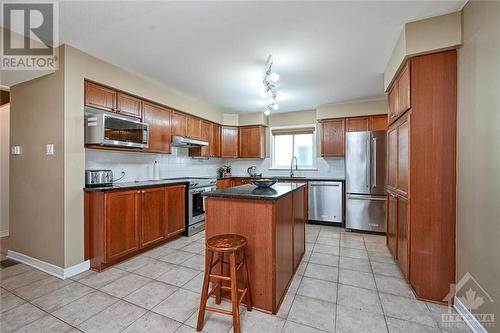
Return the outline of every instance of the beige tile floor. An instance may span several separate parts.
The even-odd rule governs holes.
[[[0,319],[0,332],[163,332],[195,332],[203,273],[204,235],[199,234],[189,238],[182,238],[129,260],[101,273],[86,272],[65,281],[60,280],[21,264],[0,270]],[[344,232],[338,228],[324,226],[306,225],[306,255],[276,316],[255,310],[250,313],[241,307],[241,332],[329,332],[345,333],[380,332],[470,332],[463,322],[449,328],[441,320],[441,314],[450,310],[446,307],[417,301],[385,247],[385,237]],[[204,331],[209,333],[232,332],[232,319],[228,316],[207,312]],[[223,306],[229,309],[231,304],[223,301]]]

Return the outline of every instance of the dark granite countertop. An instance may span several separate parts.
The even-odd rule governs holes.
[[[204,193],[204,196],[211,197],[218,197],[240,199],[269,200],[276,200],[306,185],[305,184],[299,183],[277,183],[269,188],[259,188],[254,185],[250,184],[221,189]]]
[[[109,191],[131,189],[138,189],[143,188],[163,186],[167,185],[188,184],[190,180],[186,179],[182,179],[176,178],[178,179],[165,179],[156,181],[152,180],[146,181],[126,182],[122,183],[116,183],[111,186],[95,187],[85,187],[84,191],[90,192],[95,191]]]
[[[286,176],[282,176],[262,175],[264,176],[258,178],[269,178],[281,180],[294,180],[298,181],[302,180],[307,181],[338,181],[345,182],[344,178],[333,177],[323,176],[305,176],[299,177],[301,176],[292,177]],[[217,178],[218,180],[231,179],[249,179],[253,178],[247,175],[240,176],[236,175],[232,175],[234,176],[228,177]]]

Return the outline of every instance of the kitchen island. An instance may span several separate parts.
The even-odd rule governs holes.
[[[258,188],[253,185],[245,185],[212,191],[206,193],[206,238],[221,234],[234,233],[247,237],[248,245],[246,251],[253,305],[258,308],[276,314],[305,252],[305,227],[307,204],[305,193],[307,185],[299,183],[278,183],[269,188]]]

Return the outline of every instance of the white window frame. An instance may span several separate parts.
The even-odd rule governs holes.
[[[313,137],[312,158],[312,166],[298,166],[299,170],[313,170],[313,171],[317,170],[317,124],[302,124],[304,125],[282,126],[278,126],[269,128],[270,148],[270,152],[271,166],[268,170],[289,170],[291,165],[285,166],[278,166],[274,165],[274,156],[275,144],[274,137],[271,132],[274,130],[292,129],[308,127],[314,127]]]

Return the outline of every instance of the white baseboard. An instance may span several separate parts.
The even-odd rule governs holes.
[[[457,297],[454,297],[454,307],[457,312],[462,318],[464,321],[474,333],[488,333],[488,332],[483,326],[475,317],[463,304]]]
[[[0,237],[5,237],[9,236],[9,230],[0,230]]]
[[[14,251],[8,250],[7,257],[52,275],[61,279],[65,279],[86,271],[90,269],[90,261],[86,261],[76,265],[67,268],[63,268],[20,253]]]

